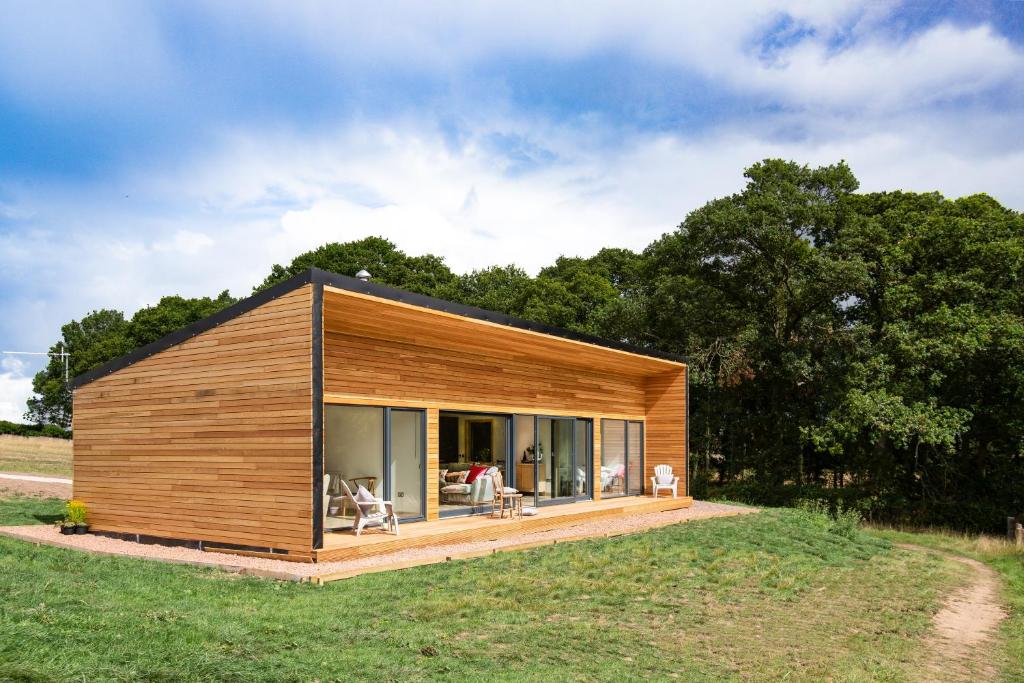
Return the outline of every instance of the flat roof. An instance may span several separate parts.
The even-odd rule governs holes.
[[[131,365],[224,323],[307,284],[322,285],[427,309],[597,346],[679,363],[688,363],[685,356],[658,351],[523,319],[496,312],[407,291],[314,268],[310,268],[286,280],[276,284],[211,315],[172,332],[162,338],[75,377],[72,381],[72,390]]]

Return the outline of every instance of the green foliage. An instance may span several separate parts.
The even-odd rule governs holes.
[[[453,281],[454,277],[442,258],[431,254],[420,256],[408,256],[388,240],[380,237],[368,237],[361,240],[344,243],[330,243],[295,257],[288,266],[274,265],[269,276],[255,290],[264,289],[313,267],[348,276],[355,276],[359,271],[364,269],[370,272],[375,282],[422,294],[432,294],[441,287]]]
[[[225,290],[215,298],[206,297],[190,299],[177,296],[165,296],[154,306],[138,310],[129,322],[121,311],[107,310],[94,311],[79,321],[72,321],[61,328],[62,338],[49,349],[53,353],[64,347],[70,354],[70,378],[74,377],[154,341],[184,326],[208,316],[236,302]],[[64,366],[59,358],[51,357],[47,366],[33,378],[33,389],[36,395],[29,399],[26,418],[35,422],[69,428],[71,421],[71,393],[64,380]]]
[[[30,437],[45,437],[65,439],[71,439],[72,433],[68,430],[63,429],[54,425],[46,424],[20,424],[4,420],[0,420],[0,435],[10,435]]]
[[[85,503],[79,500],[69,500],[65,507],[65,522],[76,525],[86,524],[87,510]]]
[[[837,505],[832,506],[820,499],[805,498],[799,501],[797,508],[808,524],[812,524],[828,530],[829,532],[846,539],[854,539],[858,537],[863,519],[861,513],[854,508]]]
[[[235,303],[235,300],[226,289],[215,298],[185,298],[178,296],[165,296],[154,306],[141,309],[133,316],[128,329],[128,333],[132,344],[137,347],[151,343],[178,329],[209,316]]]

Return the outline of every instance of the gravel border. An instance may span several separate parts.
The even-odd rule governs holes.
[[[644,513],[587,521],[572,526],[523,534],[509,538],[414,548],[358,559],[317,563],[303,563],[195,550],[190,548],[143,544],[89,534],[80,536],[62,536],[54,526],[42,525],[0,527],[0,534],[26,541],[106,555],[114,555],[207,567],[216,567],[233,572],[286,580],[307,581],[334,574],[365,573],[445,561],[456,556],[471,556],[533,544],[539,545],[564,540],[578,540],[582,537],[600,537],[641,532],[653,528],[700,519],[758,512],[755,508],[700,501],[695,501],[691,507],[672,511]]]

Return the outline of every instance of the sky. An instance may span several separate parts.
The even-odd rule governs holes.
[[[728,2],[373,2],[61,2],[0,0],[0,349],[43,352],[58,339],[61,324],[103,307],[132,312],[167,295],[245,295],[277,264],[325,242],[384,235],[410,254],[437,253],[457,272],[513,262],[533,273],[560,255],[589,256],[605,245],[641,250],[709,200],[741,190],[744,167],[769,156],[815,165],[847,160],[865,190],[938,191],[952,198],[985,191],[1010,208],[1024,211],[1024,2],[732,1]],[[40,358],[0,355],[0,419],[20,420]]]

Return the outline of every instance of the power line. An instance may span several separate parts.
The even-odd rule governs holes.
[[[67,352],[62,342],[59,342],[60,347],[60,351],[56,352],[37,352],[15,351],[2,351],[3,354],[14,355],[30,355],[54,357],[60,358],[64,367],[64,378],[66,385],[69,381],[69,361],[70,353]]]

